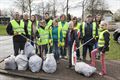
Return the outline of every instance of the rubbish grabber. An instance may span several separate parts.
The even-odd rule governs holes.
[[[79,49],[88,43],[92,40],[94,39],[94,37],[90,39],[89,40],[79,47],[76,49]]]
[[[75,40],[72,47],[72,65],[75,65],[77,61],[76,50],[80,49],[82,47],[88,43],[95,38],[91,38],[91,39],[84,43],[84,44],[77,48],[75,42]]]

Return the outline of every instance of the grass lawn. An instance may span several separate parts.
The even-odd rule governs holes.
[[[0,25],[0,36],[3,35],[7,35],[6,30],[6,26],[4,25]]]
[[[106,59],[119,60],[120,60],[120,44],[119,44],[115,41],[113,39],[112,33],[110,37],[111,38],[110,43],[110,48],[109,52],[106,53]]]

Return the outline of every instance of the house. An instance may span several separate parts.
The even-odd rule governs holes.
[[[101,14],[104,20],[108,21],[109,22],[113,21],[113,13],[109,10],[93,10],[93,16],[95,16],[97,14]],[[90,12],[91,12],[91,11],[90,10]],[[87,13],[86,12],[86,14],[87,14]]]

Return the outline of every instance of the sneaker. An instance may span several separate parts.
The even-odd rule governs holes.
[[[105,73],[101,72],[100,71],[99,75],[102,76],[107,75]]]
[[[73,66],[68,65],[70,66],[66,66],[67,69],[69,69]]]
[[[64,56],[64,59],[68,59],[68,56]]]
[[[59,61],[55,62],[58,64],[61,62]]]

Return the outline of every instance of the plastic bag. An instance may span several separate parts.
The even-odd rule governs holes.
[[[28,60],[26,55],[20,54],[15,58],[15,61],[18,67],[18,70],[22,70],[25,71],[28,67]]]
[[[94,73],[96,72],[96,68],[89,65],[83,62],[77,62],[75,66],[75,71],[82,74],[87,77],[89,77]]]
[[[5,69],[15,70],[17,66],[15,62],[15,57],[16,56],[12,55],[10,57],[4,60],[5,64]]]
[[[43,65],[42,69],[47,73],[54,73],[56,70],[57,66],[54,56],[54,54],[48,54],[46,55],[46,59],[43,63]]]
[[[35,49],[31,44],[30,42],[26,42],[24,49],[24,54],[29,58],[33,55],[35,55]]]
[[[41,68],[42,60],[38,55],[34,55],[30,57],[29,62],[29,67],[32,72],[39,72]]]

